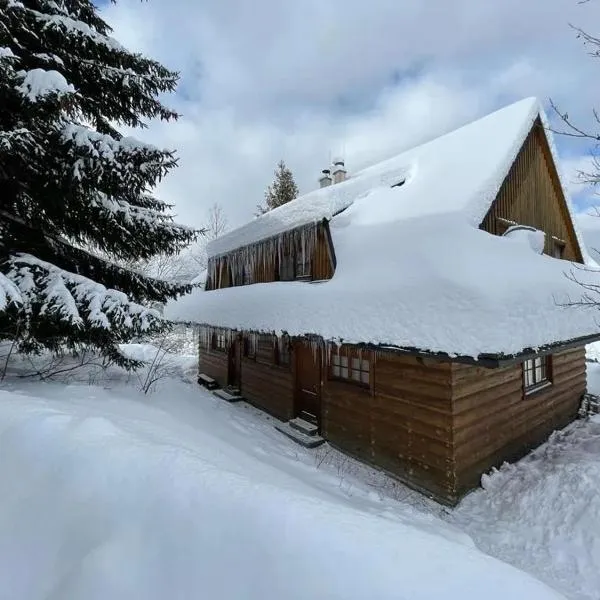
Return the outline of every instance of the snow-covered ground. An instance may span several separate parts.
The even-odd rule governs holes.
[[[485,488],[469,496],[455,511],[444,509],[381,474],[325,446],[313,451],[302,449],[274,430],[273,419],[243,403],[229,406],[193,383],[193,357],[180,361],[179,370],[156,382],[154,391],[146,396],[137,389],[144,378],[121,376],[116,372],[69,372],[70,383],[7,378],[0,393],[0,600],[209,598],[230,599],[388,598],[401,599],[598,599],[600,587],[600,499],[600,420],[577,423],[526,459],[487,478]],[[149,359],[152,349],[129,347],[126,351]]]

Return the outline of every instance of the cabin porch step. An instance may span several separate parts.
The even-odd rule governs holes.
[[[308,435],[293,427],[289,422],[284,423],[277,423],[275,426],[276,430],[282,433],[300,445],[307,448],[314,448],[324,443],[325,441],[322,437],[316,434],[312,435]]]
[[[311,436],[316,436],[318,433],[318,427],[316,424],[309,422],[299,416],[289,421],[290,426],[300,432],[306,435]]]
[[[218,382],[214,379],[204,373],[200,373],[197,380],[199,384],[205,387],[210,390],[216,389],[218,386]]]
[[[228,389],[219,389],[213,391],[213,395],[219,398],[231,403],[238,402],[244,399],[242,397],[239,393],[237,394],[233,394],[226,390]]]

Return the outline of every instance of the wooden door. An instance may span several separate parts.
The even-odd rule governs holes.
[[[296,363],[296,379],[295,412],[296,416],[301,416],[319,425],[321,420],[321,352],[320,348],[300,343],[295,347]]]
[[[236,338],[231,342],[228,353],[228,385],[233,387],[240,388],[241,386],[241,349],[242,345],[241,340]]]

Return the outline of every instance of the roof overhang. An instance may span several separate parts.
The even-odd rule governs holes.
[[[512,355],[488,353],[483,353],[476,357],[452,355],[447,353],[426,351],[413,348],[402,348],[395,346],[386,346],[367,344],[359,344],[359,346],[372,348],[378,350],[384,350],[405,355],[439,360],[439,361],[473,365],[488,368],[502,368],[521,363],[531,358],[543,356],[583,346],[600,340],[600,331],[596,334],[577,338],[567,341],[550,344],[537,348],[527,348],[520,352]]]
[[[426,350],[389,345],[366,343],[353,343],[349,345],[365,349],[377,351],[384,351],[406,356],[412,356],[436,360],[442,362],[451,362],[489,368],[502,368],[512,366],[523,362],[531,358],[548,355],[567,350],[584,346],[593,342],[600,341],[600,331],[598,333],[569,340],[550,344],[537,348],[527,348],[520,352],[512,355],[488,353],[482,353],[477,357],[453,355],[449,353],[428,351]],[[304,339],[317,342],[323,341],[321,336],[307,334],[302,336],[291,336],[297,339]],[[206,324],[193,324],[202,327],[207,327],[213,329],[223,329],[219,326]],[[248,331],[249,333],[268,334],[273,332]]]

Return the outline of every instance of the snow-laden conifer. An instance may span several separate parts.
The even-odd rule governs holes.
[[[175,120],[177,114],[162,104],[158,95],[174,90],[179,76],[157,62],[128,51],[111,36],[111,30],[89,0],[0,0],[0,339],[13,339],[25,350],[93,345],[103,354],[119,360],[117,344],[142,333],[155,332],[165,326],[158,313],[143,306],[175,297],[186,289],[115,265],[160,254],[174,255],[196,237],[196,231],[173,222],[170,207],[152,194],[153,187],[176,163],[174,153],[121,135],[120,127],[141,127],[147,119]]]

